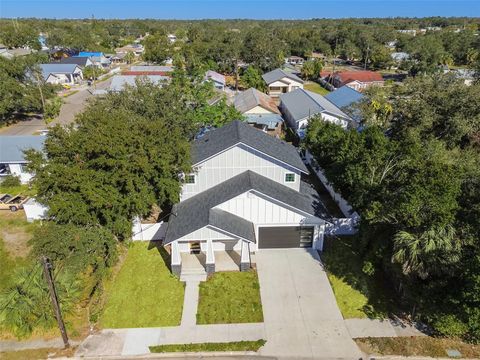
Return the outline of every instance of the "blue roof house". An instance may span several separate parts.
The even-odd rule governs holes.
[[[362,101],[366,97],[363,94],[347,86],[342,86],[336,90],[324,96],[328,100],[332,103],[337,107],[352,117],[355,121],[359,122],[361,119],[361,115],[359,109],[355,109],[354,105]]]

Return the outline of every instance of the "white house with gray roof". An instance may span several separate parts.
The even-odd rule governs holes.
[[[39,65],[44,81],[48,83],[55,84],[68,84],[72,85],[82,80],[83,78],[83,73],[80,67],[76,64],[50,63],[52,64],[41,64]]]
[[[24,155],[24,151],[28,149],[42,150],[44,145],[45,136],[0,136],[0,178],[10,175],[18,176],[22,184],[28,183],[33,176],[26,168],[27,162]]]
[[[321,95],[304,89],[298,89],[294,91],[280,96],[280,109],[287,124],[292,128],[298,132],[300,132],[307,127],[309,119],[314,116],[319,115],[326,121],[329,121],[339,125],[346,129],[353,119],[333,103]]]
[[[283,94],[288,93],[297,89],[303,89],[304,81],[294,74],[280,69],[276,69],[262,75],[263,80],[266,82],[268,89],[268,94],[273,97],[277,97]]]
[[[173,207],[169,220],[163,245],[170,247],[172,271],[179,276],[182,272],[182,262],[189,253],[198,253],[204,257],[204,267],[207,274],[216,270],[216,257],[227,251],[232,251],[238,254],[240,271],[251,267],[251,254],[262,249],[311,247],[322,250],[327,213],[311,185],[302,181],[302,174],[309,173],[294,146],[254,129],[244,122],[234,121],[221,128],[210,131],[192,144],[193,173],[185,174],[181,201]]]

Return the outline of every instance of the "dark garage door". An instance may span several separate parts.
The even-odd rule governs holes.
[[[310,247],[312,246],[313,232],[313,227],[259,227],[259,248],[289,248]]]

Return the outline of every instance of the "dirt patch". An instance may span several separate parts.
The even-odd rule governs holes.
[[[1,229],[0,235],[3,239],[7,252],[13,257],[26,257],[28,254],[30,249],[28,245],[28,241],[32,238],[32,234],[26,231],[21,227],[9,227],[11,228]]]
[[[448,357],[447,350],[452,349],[458,350],[461,354],[463,358],[480,358],[480,345],[473,345],[454,339],[426,337],[398,337],[396,338],[359,338],[355,340],[360,349],[367,354],[384,355],[417,356],[440,357]]]

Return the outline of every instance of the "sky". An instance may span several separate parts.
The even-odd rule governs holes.
[[[0,18],[25,17],[51,18],[121,18],[190,19],[217,18],[290,19],[365,17],[415,17],[438,16],[459,16],[480,17],[480,0],[403,0],[259,0],[157,0],[0,0]]]

